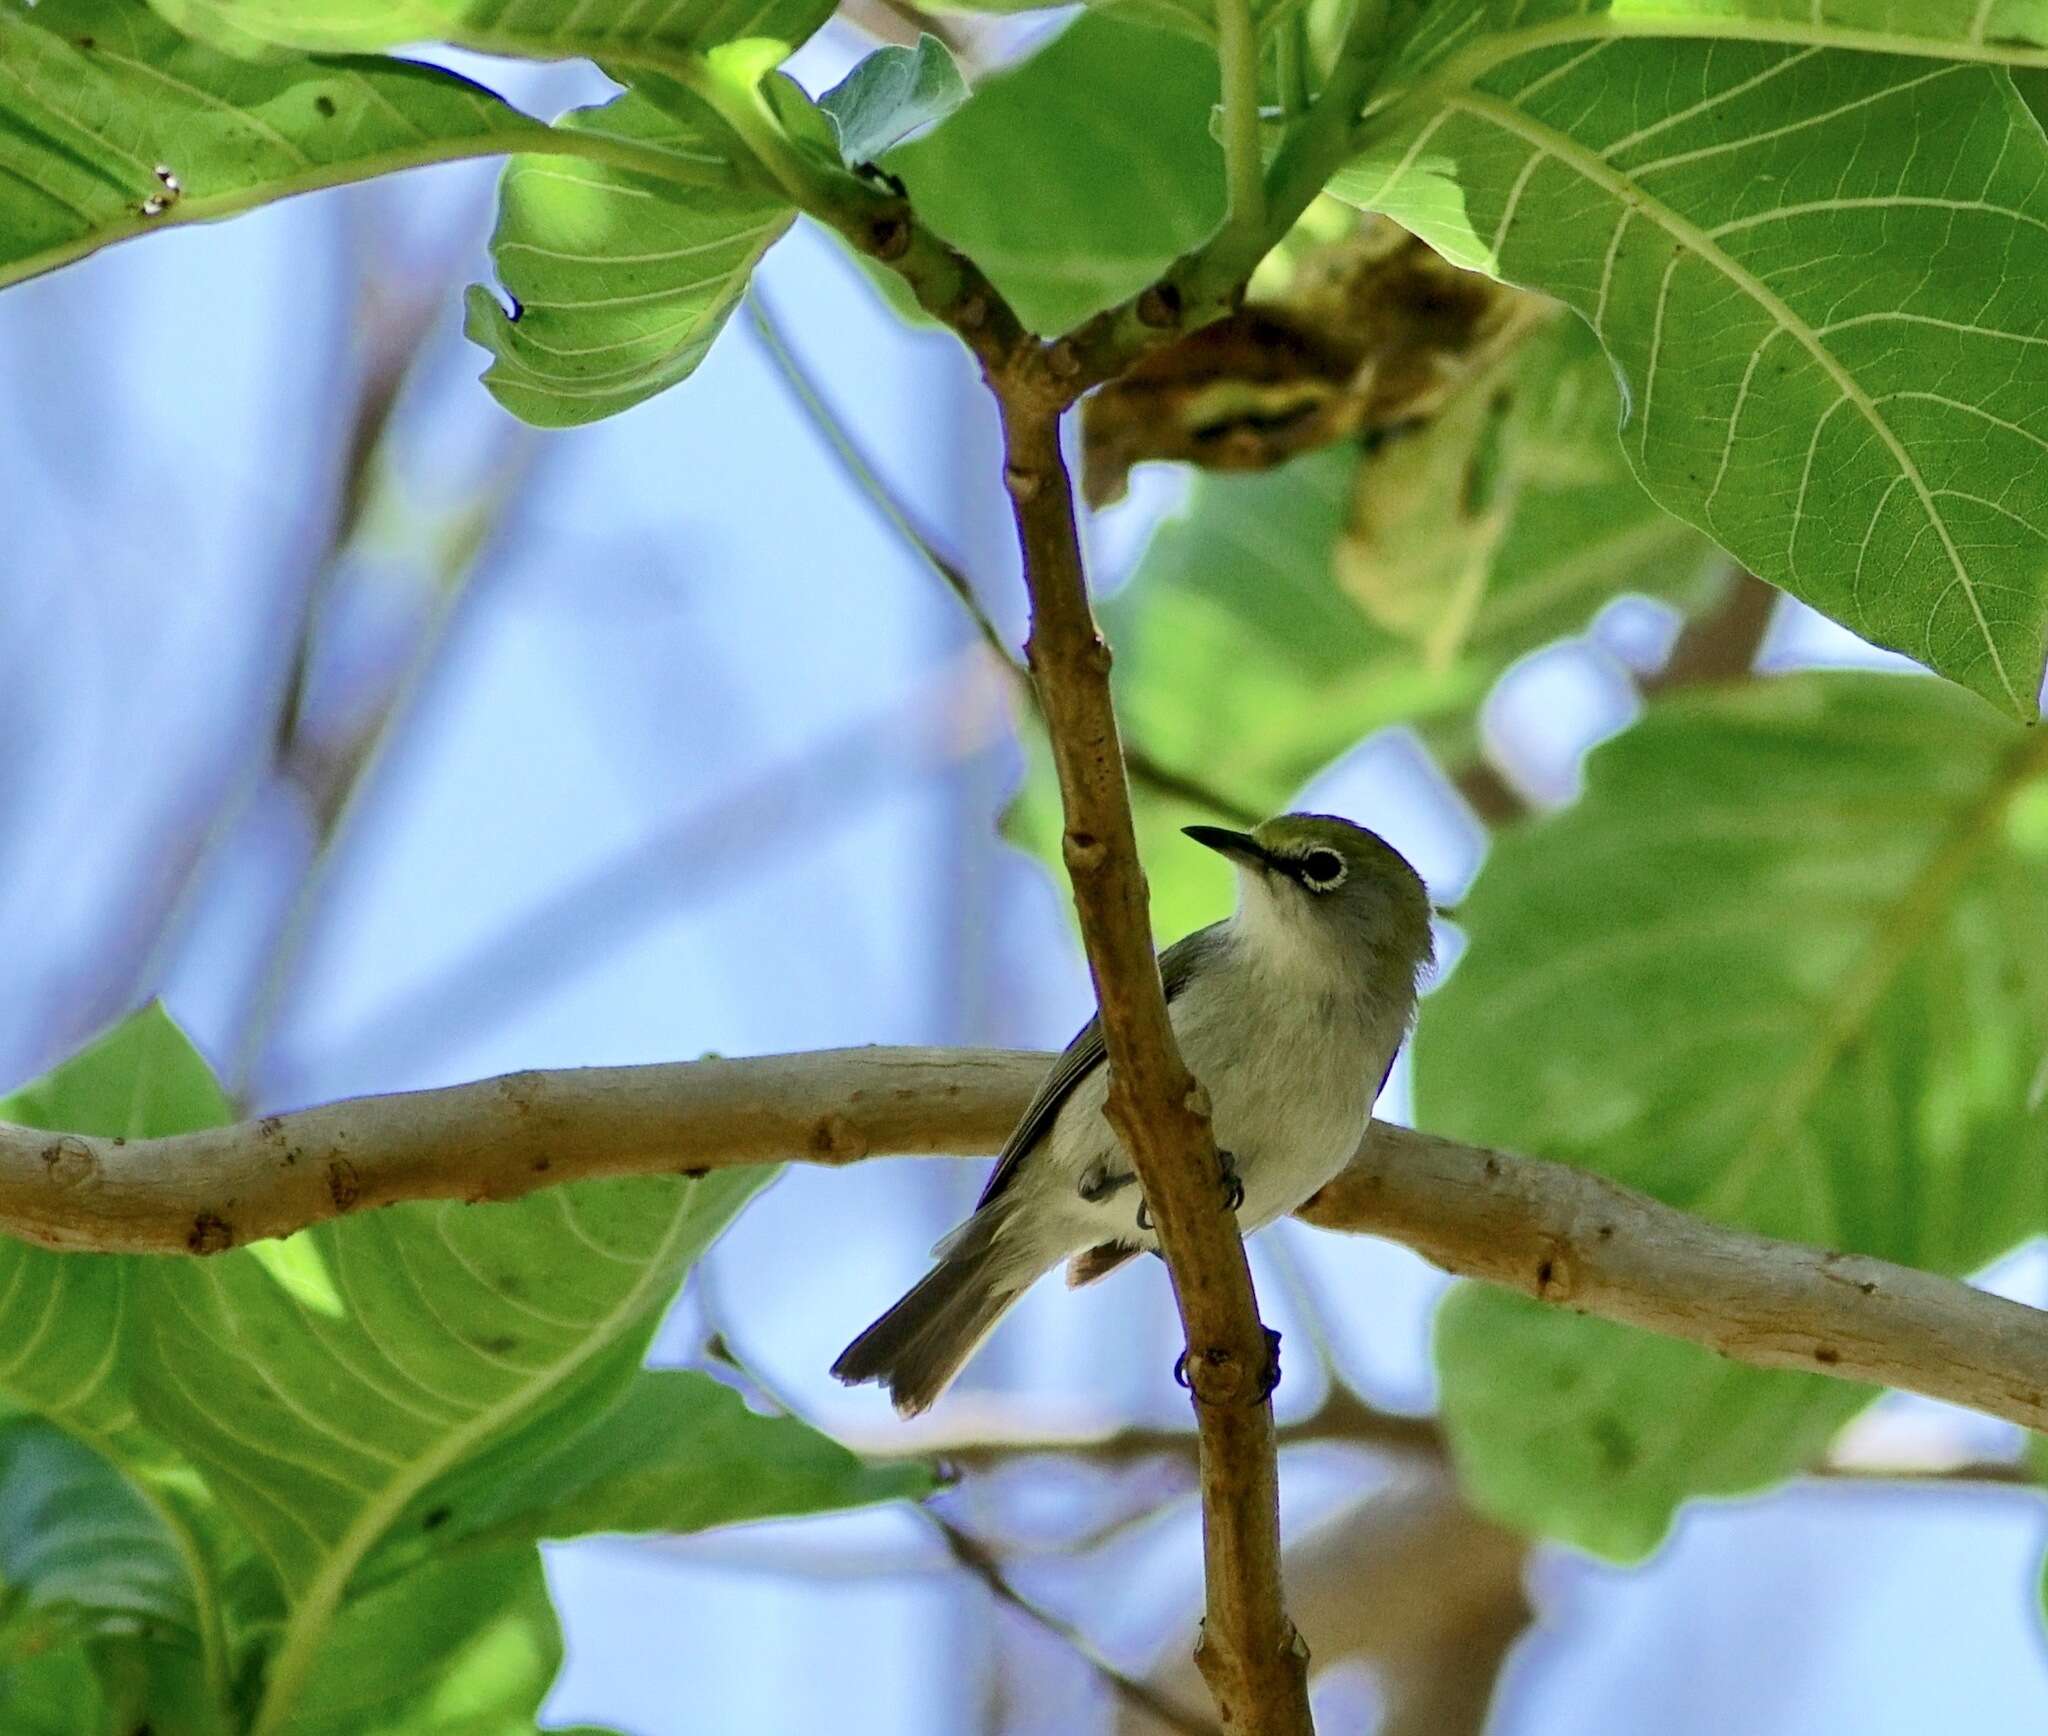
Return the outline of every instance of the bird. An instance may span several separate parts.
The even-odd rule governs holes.
[[[1204,825],[1183,827],[1186,836],[1226,857],[1236,868],[1239,900],[1231,917],[1175,941],[1158,958],[1171,1026],[1185,1063],[1207,1091],[1223,1173],[1218,1182],[1246,1234],[1295,1209],[1335,1176],[1356,1152],[1414,1014],[1419,978],[1433,962],[1432,905],[1422,879],[1404,856],[1376,833],[1337,815],[1288,812],[1245,832]],[[1070,1286],[1092,1283],[1159,1242],[1135,1175],[1106,1117],[1105,1047],[1098,1016],[1089,1020],[1057,1059],[1008,1138],[974,1212],[935,1247],[933,1269],[843,1351],[831,1371],[843,1384],[884,1383],[900,1415],[917,1416],[937,1400],[1006,1312],[1043,1275],[1066,1260]]]

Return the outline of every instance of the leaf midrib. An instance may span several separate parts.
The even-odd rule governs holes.
[[[355,1571],[414,1497],[476,1449],[552,1392],[612,1344],[646,1304],[650,1291],[670,1278],[669,1262],[693,1218],[699,1190],[688,1187],[661,1242],[649,1255],[642,1276],[569,1355],[549,1367],[544,1376],[522,1386],[451,1431],[406,1467],[406,1474],[393,1478],[377,1498],[366,1503],[290,1613],[267,1677],[263,1699],[251,1727],[251,1736],[283,1736],[287,1720]]]
[[[1814,1042],[1774,1096],[1772,1107],[1723,1170],[1700,1204],[1707,1215],[1726,1215],[1745,1192],[1759,1165],[1773,1157],[1808,1111],[1846,1049],[1864,1032],[1900,971],[1925,942],[1936,917],[1947,907],[1957,885],[1979,861],[2018,788],[2048,767],[2048,732],[2036,731],[2005,755],[1984,792],[1956,815],[1911,881],[1887,908],[1862,956],[1840,979],[1820,1012]]]

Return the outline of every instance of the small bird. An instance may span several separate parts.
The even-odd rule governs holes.
[[[1430,899],[1412,865],[1378,835],[1337,816],[1288,813],[1247,832],[1189,826],[1186,835],[1232,860],[1239,875],[1236,913],[1169,946],[1159,960],[1171,1024],[1182,1056],[1209,1096],[1225,1195],[1247,1233],[1293,1210],[1335,1176],[1356,1151],[1414,1012],[1418,975],[1433,959]],[[898,1411],[908,1417],[929,1409],[1003,1315],[1041,1275],[1066,1259],[1070,1286],[1090,1283],[1159,1243],[1135,1176],[1104,1114],[1108,1078],[1099,1019],[1092,1017],[1059,1057],[1007,1141],[974,1213],[934,1248],[935,1268],[841,1354],[831,1372],[844,1383],[886,1382]]]

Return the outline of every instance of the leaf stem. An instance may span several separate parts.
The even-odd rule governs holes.
[[[1217,11],[1223,143],[1228,204],[1227,226],[1247,236],[1263,240],[1267,232],[1265,182],[1259,131],[1259,48],[1249,0],[1218,0]]]
[[[1277,75],[1283,112],[1290,120],[1307,113],[1312,101],[1310,62],[1311,55],[1307,32],[1305,5],[1297,5],[1288,17],[1276,38]]]

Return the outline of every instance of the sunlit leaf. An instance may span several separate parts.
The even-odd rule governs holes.
[[[274,199],[417,165],[506,151],[544,130],[470,80],[406,61],[348,56],[296,56],[256,65],[185,40],[133,0],[44,0],[32,7],[0,7],[0,286],[69,263],[109,244],[177,225],[229,217]],[[154,332],[147,342],[176,343],[175,332]]]
[[[517,156],[507,165],[491,253],[511,308],[480,285],[469,290],[466,333],[495,357],[483,378],[497,399],[522,419],[547,428],[581,424],[627,409],[694,372],[736,304],[756,263],[794,219],[795,209],[780,197],[750,189],[683,186],[625,168],[545,156]],[[632,91],[600,107],[575,111],[557,125],[625,139],[702,168],[726,165],[731,143],[684,92],[670,92],[663,102]]]
[[[514,0],[149,0],[154,8],[188,33],[242,54],[260,55],[283,46],[320,49],[380,49],[427,41],[445,41],[492,54],[541,58],[650,56],[654,63],[746,38],[774,39],[793,50],[830,17],[833,0],[677,0],[651,7],[628,0],[587,0],[575,5],[533,5]]]
[[[2048,141],[2002,72],[1961,59],[1913,59],[1827,47],[1851,26],[1927,53],[1981,51],[1993,8],[1964,6],[1729,4],[1437,6],[1366,130],[1367,151],[1335,184],[1344,197],[1391,214],[1458,261],[1564,298],[1594,325],[1627,381],[1626,445],[1646,488],[1757,571],[1874,641],[1906,652],[2021,718],[2035,715],[2048,643],[2048,310],[2034,289],[2048,274]],[[1746,18],[1785,26],[1773,42],[1647,40],[1640,32],[1706,19],[1731,36]],[[2040,13],[2009,6],[2004,24],[2039,42]]]

